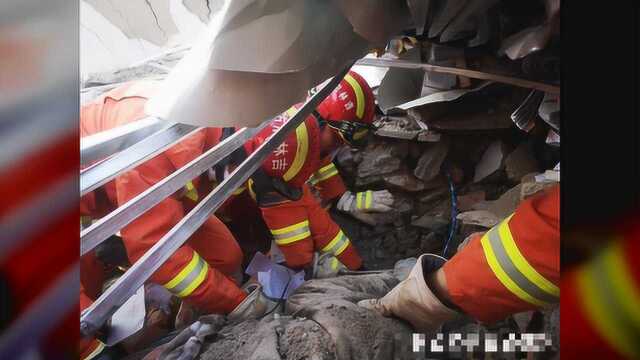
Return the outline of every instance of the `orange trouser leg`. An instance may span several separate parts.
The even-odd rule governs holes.
[[[240,271],[243,258],[242,250],[232,234],[223,222],[215,216],[211,216],[193,235],[188,243],[210,266],[218,270],[229,277],[233,277]]]
[[[331,218],[328,213],[314,198],[307,202],[307,212],[309,215],[309,220],[311,231],[315,246],[315,250],[324,253],[333,253],[349,270],[358,270],[362,265],[362,260],[351,242],[336,223]],[[304,195],[307,196],[306,190]],[[309,197],[313,196],[309,193]]]
[[[325,253],[329,252],[334,254],[344,265],[353,270],[361,267],[362,261],[350,241],[312,195],[306,184],[303,188],[303,195],[300,200],[287,202],[279,205],[267,208],[261,208],[265,222],[269,227],[276,242],[285,257],[287,265],[294,268],[298,268],[308,265],[312,262],[314,251]]]
[[[263,218],[285,258],[286,265],[294,269],[299,269],[311,264],[313,258],[314,246],[309,227],[309,223],[305,205],[302,200],[286,202],[275,206],[261,208]]]
[[[226,314],[233,310],[247,296],[228,276],[216,269],[211,267],[207,261],[187,244],[177,250],[152,276],[150,280],[164,286],[175,295],[206,313],[217,313]],[[138,244],[125,243],[130,257],[132,261],[136,261],[149,249]]]

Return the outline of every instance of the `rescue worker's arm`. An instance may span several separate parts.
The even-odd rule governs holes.
[[[386,316],[394,315],[409,321],[417,330],[430,331],[437,329],[442,323],[456,316],[456,309],[484,322],[494,322],[515,313],[553,305],[559,301],[559,209],[559,186],[523,202],[512,215],[486,233],[473,239],[449,261],[432,254],[422,255],[407,278],[381,299],[362,300],[359,305],[376,310]]]
[[[246,296],[231,280],[215,269],[212,269],[202,256],[187,245],[183,245],[169,258],[150,279],[155,282],[164,286],[175,295],[184,299],[205,312],[227,313],[233,310]],[[183,205],[179,199],[180,193],[167,198],[122,229],[121,233],[127,249],[128,255],[132,263],[136,261],[184,217]],[[180,159],[171,161],[169,157],[163,154],[118,177],[116,181],[118,204],[124,203],[175,171],[174,163],[179,164]],[[196,232],[189,241],[193,240],[203,232]],[[185,155],[186,151],[177,151],[178,156]],[[192,137],[198,137],[202,133],[197,133]]]
[[[259,204],[263,217],[283,255],[288,266],[294,268],[301,268],[310,267],[314,258],[314,252],[321,254],[331,254],[349,269],[356,270],[361,267],[362,261],[348,238],[315,199],[311,193],[310,189],[305,185],[302,190],[302,197],[298,200],[290,200],[280,196],[280,201],[275,197],[273,203],[267,203],[263,200]]]
[[[386,190],[378,191],[373,191],[369,190],[360,192],[355,192],[348,191],[341,177],[337,168],[332,161],[329,161],[311,176],[309,183],[319,192],[323,207],[328,207],[331,203],[336,202],[338,210],[352,213],[359,212],[385,212],[390,210],[394,200],[393,195]]]

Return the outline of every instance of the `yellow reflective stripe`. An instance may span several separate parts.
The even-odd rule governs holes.
[[[337,259],[337,258],[334,257],[331,262],[331,269],[333,270],[337,270],[338,268],[339,263]]]
[[[275,243],[281,245],[286,245],[306,238],[311,236],[309,225],[309,220],[303,221],[283,228],[271,230],[270,231],[274,236]]]
[[[346,80],[353,89],[356,96],[356,114],[358,118],[363,119],[365,102],[364,97],[364,93],[360,85],[355,78],[354,78],[349,74],[347,74],[344,79]]]
[[[204,281],[206,276],[208,272],[208,266],[202,266],[201,270],[197,276],[184,290],[177,294],[178,297],[184,297],[188,296]]]
[[[341,229],[337,234],[326,246],[322,248],[321,252],[332,252],[336,256],[338,256],[346,249],[350,242],[348,238],[344,234]],[[337,244],[340,244],[336,250],[332,250]]]
[[[99,340],[96,339],[97,343],[98,341],[98,346],[88,355],[84,358],[81,360],[89,360],[94,358],[98,355],[104,350],[105,346],[105,344]]]
[[[301,123],[296,129],[297,147],[293,163],[292,163],[290,168],[286,171],[282,178],[286,181],[288,181],[297,175],[300,170],[304,164],[307,156],[309,143],[308,138],[308,134],[307,129],[305,123]]]
[[[194,186],[192,182],[193,181],[189,181],[185,186],[186,191],[185,196],[190,199],[194,201],[197,201],[198,199],[198,195],[197,191]]]
[[[524,275],[527,279],[544,291],[557,297],[560,293],[559,288],[536,271],[527,261],[518,248],[509,229],[508,223],[513,215],[511,215],[500,224],[498,226],[498,231],[503,245],[509,257],[520,273]]]
[[[362,207],[363,194],[362,192],[358,192],[356,195],[356,207],[359,209],[363,208]]]
[[[542,307],[547,304],[533,297],[519,287],[506,273],[502,268],[499,263],[489,241],[488,232],[483,235],[481,239],[481,244],[484,251],[485,257],[491,269],[498,279],[506,288],[523,301]]]
[[[170,281],[163,285],[164,287],[170,290],[172,289],[188,276],[191,272],[197,265],[200,259],[199,255],[194,251],[191,261]]]
[[[299,229],[303,227],[308,227],[310,221],[306,220],[299,223],[294,224],[283,228],[272,230],[270,230],[273,235],[281,235]]]
[[[370,191],[366,191],[365,198],[365,209],[369,209],[371,207],[372,201],[372,191],[368,190]]]
[[[307,231],[294,235],[290,237],[283,238],[279,238],[275,239],[276,244],[281,245],[285,245],[310,237],[311,235],[310,231]]]
[[[634,287],[631,283],[621,286],[627,290],[614,288],[619,280],[629,279],[627,274],[619,278],[615,277],[623,273],[626,266],[622,263],[620,255],[623,253],[614,248],[620,245],[616,245],[608,249],[591,263],[577,271],[577,284],[580,294],[579,298],[589,319],[597,329],[598,333],[606,339],[608,343],[626,357],[633,358],[640,356],[640,348],[636,340],[637,334],[634,330],[633,319],[628,323],[630,317],[637,316],[637,303],[633,303],[634,298],[619,298],[625,292],[629,290],[628,286]],[[637,296],[637,290],[631,290],[631,296]],[[622,265],[621,268],[616,269],[612,267]],[[638,323],[634,326],[637,330]],[[629,312],[628,309],[635,308]]]
[[[316,173],[320,173],[321,174],[331,170],[336,169],[335,165],[333,163],[329,163],[329,164],[325,166],[320,168]]]
[[[255,199],[256,201],[256,195],[253,189],[253,180],[251,179],[249,179],[247,183],[247,184],[249,191],[250,195],[254,201]]]
[[[338,170],[336,169],[334,169],[334,170],[328,173],[322,174],[322,175],[318,173],[314,174],[313,177],[312,183],[316,183],[324,181],[338,174]]]

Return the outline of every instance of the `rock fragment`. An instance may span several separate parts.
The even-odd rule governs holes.
[[[440,172],[440,168],[449,150],[449,141],[443,139],[442,141],[426,146],[424,152],[418,161],[413,175],[422,180],[427,181],[434,179]]]

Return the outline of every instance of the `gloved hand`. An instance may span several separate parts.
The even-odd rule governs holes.
[[[419,257],[417,262],[406,279],[402,281],[383,297],[379,299],[370,299],[359,301],[357,305],[376,311],[384,316],[396,316],[410,322],[417,331],[424,332],[436,331],[443,323],[456,317],[458,313],[444,305],[427,285],[424,276],[424,272],[432,273],[442,266],[446,260],[438,255],[430,254],[424,254]]]
[[[338,211],[339,210],[352,213],[357,212],[387,212],[391,210],[391,206],[395,200],[393,196],[388,190],[373,191],[369,190],[363,192],[353,193],[349,191],[345,192],[339,200],[337,204]]]
[[[251,282],[242,287],[242,289],[249,294],[232,312],[227,315],[228,320],[233,323],[251,319],[257,319],[269,312],[274,311],[278,305],[277,301],[266,296],[262,290],[262,286],[258,283]]]
[[[326,253],[321,255],[320,256],[318,252],[314,253],[314,257],[312,275],[312,279],[321,279],[335,277],[338,275],[339,271],[343,269],[347,269],[345,265],[340,262],[337,258],[330,253]]]

